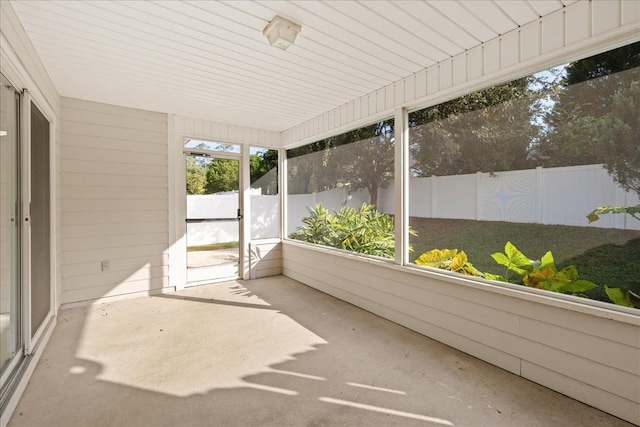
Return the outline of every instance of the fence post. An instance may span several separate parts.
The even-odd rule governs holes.
[[[536,189],[535,196],[536,214],[536,223],[543,224],[544,210],[543,206],[544,192],[544,172],[542,167],[538,166],[536,169]]]
[[[475,211],[475,220],[477,221],[481,219],[480,216],[480,206],[481,190],[480,185],[481,183],[482,173],[483,172],[480,171],[476,172],[475,181],[476,186]]]
[[[436,210],[436,187],[435,183],[436,177],[437,176],[433,175],[430,178],[431,189],[430,194],[431,198],[430,209],[431,211],[430,216],[431,218],[435,218]]]

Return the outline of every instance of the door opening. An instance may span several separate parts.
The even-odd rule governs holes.
[[[236,279],[240,277],[240,222],[242,218],[239,201],[240,159],[222,157],[215,154],[210,154],[187,152],[185,156],[187,194],[186,201],[187,286],[209,283],[216,281]]]

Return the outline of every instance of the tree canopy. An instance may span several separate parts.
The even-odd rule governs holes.
[[[239,160],[212,158],[188,155],[186,162],[186,178],[187,194],[191,195],[206,194],[239,190]],[[277,194],[277,174],[278,154],[277,150],[267,150],[250,155],[250,176],[252,188],[262,188],[262,194]]]

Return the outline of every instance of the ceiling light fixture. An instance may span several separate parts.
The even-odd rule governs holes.
[[[300,26],[288,20],[276,15],[263,30],[263,34],[269,41],[272,46],[285,50],[294,43],[297,35],[301,30]]]

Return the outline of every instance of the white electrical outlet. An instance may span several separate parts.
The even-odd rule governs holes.
[[[108,260],[103,260],[101,263],[101,270],[104,271],[110,271],[110,261]]]

